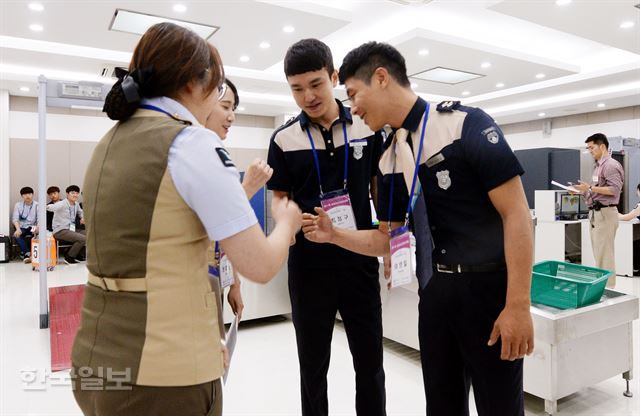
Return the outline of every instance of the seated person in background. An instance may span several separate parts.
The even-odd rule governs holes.
[[[218,98],[210,114],[207,118],[205,127],[216,133],[222,140],[226,139],[229,130],[235,119],[235,111],[239,104],[239,97],[236,86],[229,80],[225,79],[223,86],[219,93]],[[242,186],[248,198],[252,198],[266,183],[270,178],[273,171],[264,160],[257,158],[247,167],[243,178]],[[227,298],[232,310],[240,319],[244,308],[240,288],[240,280],[234,272],[234,282],[231,286]],[[208,256],[211,265],[217,268],[220,255],[217,243],[211,241],[208,251]]]
[[[60,189],[56,186],[52,186],[47,189],[47,194],[50,200],[47,204],[48,205],[54,204],[60,201]],[[47,210],[47,230],[51,232],[53,231],[52,224],[54,213]]]
[[[635,239],[633,243],[633,263],[634,275],[640,275],[640,239]],[[640,221],[640,203],[638,203],[635,208],[626,214],[619,214],[619,221],[630,221],[636,218]],[[640,196],[640,184],[638,184],[636,191],[639,198]],[[633,238],[636,238],[635,234]]]
[[[37,203],[33,199],[34,190],[30,187],[24,187],[19,191],[23,200],[15,204],[12,218],[12,222],[16,229],[14,235],[19,246],[24,263],[30,263],[31,259],[30,246],[27,240],[34,236],[37,232],[37,223],[38,219],[37,214]]]
[[[83,211],[77,202],[80,190],[77,185],[71,185],[66,188],[67,198],[56,203],[47,206],[47,211],[54,212],[53,223],[53,235],[54,239],[74,243],[65,256],[64,261],[68,264],[74,264],[83,259],[79,259],[78,256],[86,244],[86,238],[84,230],[76,232],[76,217],[80,216],[80,222],[84,225],[84,216]]]

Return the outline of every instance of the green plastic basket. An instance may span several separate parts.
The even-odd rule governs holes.
[[[604,291],[608,278],[614,274],[610,271],[576,264],[553,261],[545,261],[534,264],[533,269],[531,295],[532,303],[542,304],[562,309],[578,308],[599,302]]]

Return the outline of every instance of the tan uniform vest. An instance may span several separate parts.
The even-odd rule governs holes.
[[[132,384],[151,386],[182,386],[198,384],[219,378],[223,371],[217,300],[208,280],[206,251],[209,241],[203,224],[178,193],[167,168],[169,149],[174,139],[188,125],[157,112],[139,110],[132,118],[113,127],[97,145],[87,169],[83,194],[87,237],[89,283],[86,288],[81,323],[73,349],[72,360],[75,367],[90,367],[95,375],[130,371]]]

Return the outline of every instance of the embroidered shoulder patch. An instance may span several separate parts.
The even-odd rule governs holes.
[[[235,167],[235,166],[228,151],[224,148],[220,147],[216,147],[215,150],[219,157],[225,167]]]

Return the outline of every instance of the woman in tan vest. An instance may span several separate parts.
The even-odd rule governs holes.
[[[239,180],[239,174],[219,137],[203,126],[218,96],[224,77],[222,64],[216,49],[190,30],[168,23],[160,23],[151,27],[142,37],[135,50],[128,71],[113,87],[106,100],[104,111],[118,122],[97,145],[87,169],[84,186],[88,281],[85,291],[81,322],[72,352],[74,395],[84,415],[220,415],[222,411],[221,376],[223,372],[223,350],[218,329],[218,301],[208,280],[206,250],[210,241],[218,241],[237,271],[248,279],[262,283],[268,282],[284,264],[291,238],[301,227],[301,213],[295,202],[285,201],[272,206],[272,214],[277,225],[267,238],[259,226]]]

